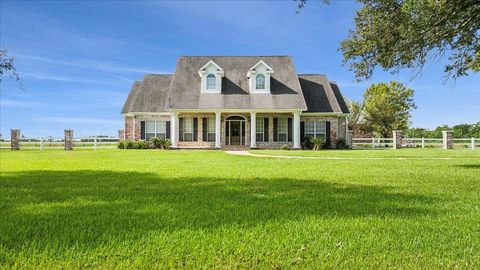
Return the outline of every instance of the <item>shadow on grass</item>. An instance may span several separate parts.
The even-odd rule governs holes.
[[[343,217],[347,218],[396,216],[407,218],[420,215],[436,215],[435,205],[438,199],[419,195],[397,193],[386,187],[351,185],[338,185],[317,180],[271,179],[257,179],[243,180],[223,178],[184,178],[166,179],[151,173],[96,171],[27,171],[2,175],[0,182],[0,243],[8,249],[21,249],[35,240],[36,245],[85,246],[94,247],[111,240],[130,240],[140,239],[152,232],[171,232],[184,229],[195,230],[210,230],[226,227],[251,227],[268,222],[282,223],[312,217]]]
[[[468,169],[480,169],[480,164],[462,164],[460,165],[455,165],[456,167],[460,167]]]

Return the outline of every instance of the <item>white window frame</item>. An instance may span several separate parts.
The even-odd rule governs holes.
[[[184,118],[183,119],[183,125],[182,129],[183,131],[183,141],[188,142],[193,142],[194,140],[194,122],[193,117],[186,117]],[[191,120],[191,131],[187,131],[187,121],[190,122]],[[191,139],[189,140],[186,139],[186,135],[189,134],[191,135]]]
[[[216,88],[216,82],[217,78],[216,77],[213,73],[209,73],[206,77],[206,90],[215,90]],[[212,83],[213,80],[213,85]]]
[[[304,133],[304,135],[313,138],[318,138],[316,137],[326,138],[326,132],[327,134],[326,127],[326,121],[320,120],[316,120],[318,121],[305,121]],[[313,124],[313,133],[312,130],[307,130],[307,123],[309,124]]]
[[[255,76],[255,89],[258,90],[265,90],[266,88],[266,76],[264,74],[260,73]],[[263,78],[263,87],[259,87],[259,79],[261,75]]]
[[[152,138],[156,137],[166,139],[167,133],[166,121],[160,121],[148,120],[150,121],[145,121],[145,140],[149,140]],[[154,127],[154,132],[147,132],[149,123],[153,123]],[[160,125],[164,125],[165,127],[165,128],[164,132],[160,132],[161,130],[159,129],[161,129]],[[150,136],[149,138],[148,134],[153,134],[153,136]]]
[[[288,142],[288,118],[286,117],[279,117],[281,118],[277,118],[277,142]],[[280,123],[281,121],[285,121],[285,131],[280,132]],[[285,140],[281,140],[280,138],[280,135],[285,135]]]
[[[264,129],[264,122],[265,118],[263,117],[257,117],[256,120],[256,141],[259,142],[265,142]],[[260,140],[258,136],[261,136],[261,138]]]

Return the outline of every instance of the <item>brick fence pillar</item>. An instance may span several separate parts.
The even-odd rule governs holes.
[[[118,132],[118,137],[119,141],[124,141],[125,139],[125,130],[123,129],[119,129]]]
[[[393,149],[402,149],[403,135],[401,130],[394,130],[393,133]]]
[[[443,149],[453,149],[453,142],[452,131],[442,131],[442,143]]]
[[[64,130],[64,135],[65,133],[64,140],[64,150],[73,150],[73,130]]]
[[[20,129],[11,129],[11,150],[20,150]]]
[[[353,132],[352,130],[348,130],[346,136],[346,144],[349,148],[353,148]]]

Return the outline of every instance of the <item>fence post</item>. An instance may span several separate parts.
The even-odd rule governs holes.
[[[353,131],[349,130],[348,129],[346,136],[347,136],[346,139],[346,143],[348,147],[353,148]]]
[[[11,129],[11,137],[10,141],[11,145],[11,150],[20,150],[20,129]]]
[[[375,147],[375,137],[373,137],[372,140],[372,149],[376,148]]]
[[[94,140],[94,147],[93,147],[95,151],[97,148],[97,138],[95,135]]]
[[[400,149],[402,148],[403,138],[402,131],[400,130],[394,130],[393,133],[393,149]]]
[[[73,150],[73,130],[64,130],[64,150]]]
[[[425,148],[425,139],[423,136],[421,142],[421,147],[424,148]]]
[[[43,145],[44,140],[43,137],[41,137],[40,142],[40,150],[44,150],[44,143]]]
[[[452,131],[442,131],[442,143],[443,149],[452,149],[453,147],[452,135]]]
[[[474,150],[475,150],[475,139],[473,136],[471,139],[471,149]]]

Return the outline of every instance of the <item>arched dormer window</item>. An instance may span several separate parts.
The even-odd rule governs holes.
[[[207,90],[211,90],[216,89],[216,76],[213,74],[209,74],[207,75],[206,88]]]
[[[265,76],[262,74],[258,74],[256,77],[255,89],[261,89],[261,90],[265,89]]]

